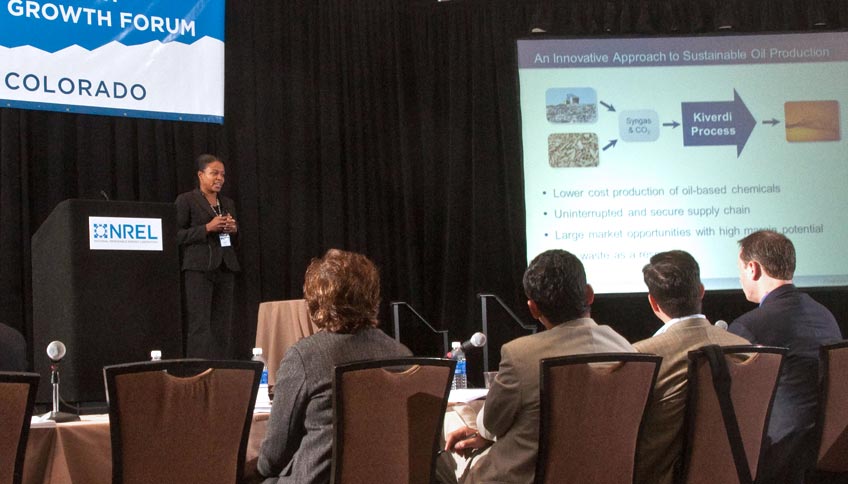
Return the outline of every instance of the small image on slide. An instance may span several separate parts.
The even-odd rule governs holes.
[[[551,88],[546,91],[546,114],[548,122],[557,123],[595,123],[597,119],[597,95],[594,89],[582,87],[572,88]]]
[[[581,167],[594,167],[599,165],[599,147],[597,134],[593,133],[555,133],[548,136],[548,147],[549,163],[551,167],[558,168]]]
[[[840,141],[840,118],[838,101],[832,100],[824,101],[796,101],[784,103],[786,139],[790,142]]]

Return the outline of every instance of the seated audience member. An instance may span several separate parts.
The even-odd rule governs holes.
[[[764,230],[750,234],[739,241],[740,249],[738,263],[742,288],[748,301],[760,304],[756,308],[742,315],[731,323],[729,331],[746,338],[755,344],[784,347],[788,349],[779,379],[769,423],[763,456],[758,469],[757,483],[802,483],[805,470],[814,465],[816,448],[814,429],[818,414],[818,378],[820,345],[841,340],[840,329],[830,311],[794,286],[793,281],[796,259],[794,246],[788,238],[776,232]]]
[[[533,483],[538,449],[539,415],[539,361],[544,358],[575,354],[602,352],[634,352],[633,347],[610,327],[598,325],[590,317],[590,307],[594,297],[593,289],[587,283],[583,265],[576,256],[563,250],[549,250],[535,257],[524,274],[523,283],[531,314],[545,327],[546,331],[516,339],[502,346],[499,371],[489,391],[483,408],[477,417],[476,428],[462,427],[446,436],[445,450],[464,454],[474,449],[489,448],[474,459],[460,480],[465,483],[491,482],[529,484]],[[444,458],[440,462],[439,479],[448,481],[455,476],[445,471]]]
[[[321,331],[298,342],[286,352],[277,372],[276,390],[265,440],[262,444],[257,466],[259,473],[266,477],[264,484],[277,483],[308,484],[329,482],[333,439],[332,381],[335,366],[354,361],[412,356],[409,350],[377,328],[377,316],[380,299],[380,278],[376,266],[363,255],[332,249],[321,258],[312,261],[305,274],[304,293],[311,319]]]
[[[28,364],[26,354],[26,343],[24,338],[20,332],[4,324],[0,323],[0,371],[15,372],[22,372],[27,371]]]
[[[682,463],[683,426],[687,385],[688,352],[706,345],[715,344],[725,346],[750,344],[747,340],[712,325],[701,312],[704,290],[697,261],[687,252],[676,250],[655,254],[643,269],[643,276],[648,289],[648,301],[654,313],[665,324],[650,338],[634,344],[639,352],[656,354],[663,357],[650,406],[647,411],[637,447],[635,482],[647,484],[672,484],[675,472]]]

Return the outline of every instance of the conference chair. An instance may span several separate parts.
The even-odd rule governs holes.
[[[36,373],[12,372],[0,372],[0,484],[18,484],[22,483],[24,461],[35,397],[40,375]]]
[[[684,450],[681,482],[688,484],[738,483],[749,484],[755,480],[778,379],[786,349],[773,347],[740,345],[724,347],[709,345],[689,353],[687,406],[684,427]]]
[[[541,359],[540,365],[540,413],[539,452],[536,464],[535,484],[551,483],[564,484],[573,483],[633,483],[637,437],[641,429],[644,414],[652,394],[662,358],[655,355],[632,353],[597,353]]]
[[[820,440],[815,468],[810,480],[816,482],[848,482],[848,378],[844,375],[848,374],[848,339],[840,342],[822,346],[820,350],[820,366],[821,384],[819,424]]]
[[[402,358],[360,362],[337,366],[334,373],[333,388],[334,433],[331,470],[332,484],[431,484],[435,478],[435,465],[446,407],[456,361],[432,358]]]
[[[113,484],[186,483],[209,484],[235,484],[241,480],[254,405],[263,364],[259,361],[222,361],[188,359],[145,362],[108,366],[103,369],[109,410],[112,451]]]

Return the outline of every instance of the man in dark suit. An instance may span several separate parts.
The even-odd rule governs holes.
[[[748,301],[758,303],[759,307],[737,318],[729,327],[730,331],[747,339],[755,344],[784,347],[788,349],[778,384],[766,439],[763,457],[758,470],[757,483],[802,483],[804,471],[814,464],[816,446],[814,429],[817,421],[818,376],[820,345],[841,340],[841,333],[833,315],[830,311],[794,286],[795,250],[791,241],[783,235],[772,231],[757,231],[740,240],[740,251],[738,262],[741,285]]]
[[[20,332],[4,324],[0,323],[0,371],[20,372],[27,371],[28,362],[26,356],[26,343],[24,338]]]

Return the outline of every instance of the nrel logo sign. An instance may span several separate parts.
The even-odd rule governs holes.
[[[130,250],[163,251],[162,238],[162,226],[161,219],[155,218],[130,218],[108,217],[89,217],[89,238],[91,250]]]

